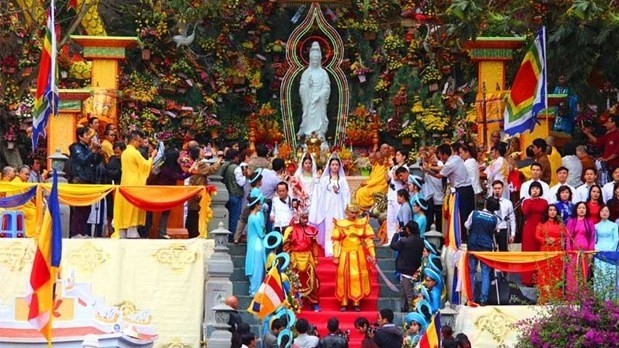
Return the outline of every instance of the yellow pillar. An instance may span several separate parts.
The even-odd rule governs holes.
[[[525,39],[521,37],[479,37],[475,40],[466,42],[465,47],[469,52],[472,61],[478,62],[478,92],[476,100],[477,118],[477,122],[480,126],[477,140],[478,144],[488,146],[490,139],[490,135],[493,131],[503,129],[503,113],[504,105],[503,98],[505,94],[506,76],[507,63],[513,59],[513,51],[523,45]]]
[[[59,96],[60,101],[59,106],[59,114],[56,116],[51,116],[47,128],[47,154],[55,153],[56,149],[60,149],[62,153],[69,155],[69,146],[76,141],[75,133],[77,125],[77,121],[81,115],[83,106],[83,101],[90,97],[92,92],[90,89],[59,89]],[[48,164],[47,168],[51,168],[51,163]]]
[[[139,41],[137,37],[97,36],[86,36],[72,35],[71,39],[84,48],[83,54],[84,58],[92,60],[91,82],[95,100],[89,102],[94,106],[88,111],[97,113],[90,115],[100,118],[106,123],[118,124],[118,112],[116,106],[116,97],[118,90],[119,61],[126,58],[126,49],[133,47],[138,45]],[[104,101],[111,97],[114,99],[110,101]],[[97,105],[101,103],[105,104],[98,108]]]

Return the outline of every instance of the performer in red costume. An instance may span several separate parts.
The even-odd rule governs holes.
[[[290,254],[291,266],[298,276],[301,284],[299,291],[302,297],[307,299],[312,305],[313,312],[320,312],[319,301],[319,285],[316,272],[316,268],[318,263],[318,256],[319,246],[316,238],[318,232],[316,228],[308,224],[308,211],[302,210],[297,217],[285,231],[283,239],[284,246],[283,249]]]

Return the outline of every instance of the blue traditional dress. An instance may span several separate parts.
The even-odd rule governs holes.
[[[261,285],[265,274],[266,252],[264,244],[265,232],[265,214],[261,211],[249,214],[247,229],[247,247],[245,263],[245,275],[249,277],[249,295],[253,296]]]
[[[414,221],[418,224],[419,228],[420,237],[422,237],[423,238],[426,231],[427,225],[427,219],[425,215],[426,214],[413,214],[413,221]]]
[[[594,262],[594,288],[596,292],[602,292],[608,294],[614,294],[617,290],[617,266],[606,262],[596,258]],[[617,251],[619,240],[619,227],[617,224],[606,219],[600,222],[595,225],[595,251],[609,251],[613,252]]]

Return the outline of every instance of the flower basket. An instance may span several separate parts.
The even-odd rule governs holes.
[[[376,40],[376,33],[371,31],[364,31],[363,33],[363,37],[365,40],[372,41]]]
[[[181,127],[188,128],[192,126],[194,124],[195,120],[193,116],[184,116],[180,119],[181,123]]]
[[[413,141],[413,138],[411,137],[405,137],[401,138],[401,144],[404,145],[408,145],[406,146],[412,145]]]
[[[177,93],[176,92],[176,87],[172,85],[168,84],[164,84],[161,88],[161,92],[164,94],[169,94],[169,95]]]
[[[151,50],[149,49],[143,49],[141,53],[142,59],[145,60],[150,60],[151,56]]]
[[[415,20],[411,18],[402,18],[401,21],[401,26],[407,28],[416,26],[415,25]]]
[[[209,130],[209,131],[211,138],[211,139],[215,139],[219,138],[219,130],[217,128],[213,128]]]
[[[236,76],[232,78],[232,80],[233,84],[238,85],[243,85],[245,82],[245,77]]]
[[[437,81],[432,81],[428,86],[428,88],[430,92],[434,92],[438,91],[439,87],[439,86]]]

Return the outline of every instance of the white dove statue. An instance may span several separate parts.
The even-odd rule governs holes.
[[[190,24],[183,24],[181,28],[181,34],[172,36],[172,40],[176,43],[176,47],[185,46],[190,46],[194,40],[195,39],[196,29],[197,23],[194,23],[192,34],[188,36],[188,30],[190,26]]]

